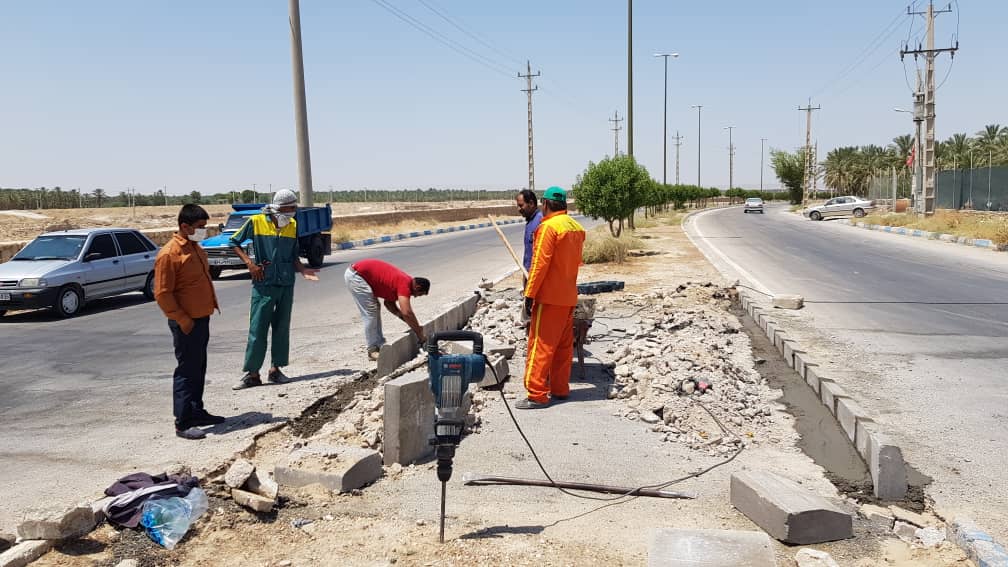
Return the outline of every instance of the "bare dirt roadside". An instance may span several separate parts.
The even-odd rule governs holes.
[[[478,421],[458,451],[455,476],[449,487],[447,543],[437,544],[437,483],[432,463],[388,468],[384,477],[364,490],[342,495],[312,488],[284,492],[279,509],[259,516],[239,508],[210,482],[215,498],[208,514],[173,553],[161,550],[139,533],[103,526],[86,539],[59,547],[35,565],[115,565],[122,559],[136,559],[140,565],[504,565],[644,565],[650,528],[663,527],[758,530],[728,502],[729,474],[747,468],[772,470],[801,481],[807,488],[828,496],[839,496],[820,467],[800,451],[794,419],[779,402],[782,392],[766,385],[767,375],[787,372],[778,365],[757,379],[753,355],[769,359],[775,351],[744,333],[720,291],[720,278],[674,223],[639,230],[655,255],[636,257],[622,266],[585,266],[581,281],[620,279],[627,283],[623,293],[602,294],[585,377],[574,382],[571,402],[517,416],[547,468],[564,479],[632,485],[679,477],[724,460],[726,444],[694,444],[700,427],[676,421],[681,436],[638,420],[642,404],[654,399],[648,396],[607,397],[608,390],[621,381],[613,377],[613,366],[628,340],[623,338],[633,328],[643,329],[650,304],[666,305],[672,320],[734,327],[737,331],[716,344],[751,379],[753,407],[770,410],[732,422],[745,448],[733,462],[671,488],[697,494],[697,500],[638,500],[598,509],[601,503],[574,499],[544,488],[465,488],[459,482],[464,471],[541,478],[495,391],[477,395]],[[969,565],[959,550],[945,543],[940,549],[915,549],[855,518],[855,539],[812,547],[829,551],[840,564],[864,567],[879,565]],[[367,444],[381,389],[363,384],[355,409],[334,407],[330,425],[288,428],[265,435],[246,456],[266,471],[306,436],[324,435]],[[521,335],[496,313],[513,313],[517,301],[516,280],[501,284],[475,318],[487,336]],[[523,346],[520,340],[505,394],[510,400],[522,395],[521,372]],[[706,365],[711,352],[701,352],[702,335],[683,335],[678,349]],[[780,565],[792,565],[796,548],[775,544]],[[716,392],[731,390],[719,381]]]

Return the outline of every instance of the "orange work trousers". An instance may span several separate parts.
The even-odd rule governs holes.
[[[573,355],[573,306],[561,306],[535,303],[528,329],[528,349],[524,382],[528,399],[541,403],[549,403],[549,395],[563,397],[569,396],[569,384]]]

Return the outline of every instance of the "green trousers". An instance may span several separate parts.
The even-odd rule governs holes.
[[[293,302],[294,286],[252,286],[249,332],[243,371],[248,372],[259,372],[265,358],[267,343],[267,334],[272,326],[271,357],[272,366],[281,367],[288,365],[290,322]]]

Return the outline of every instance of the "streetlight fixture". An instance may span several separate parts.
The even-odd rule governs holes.
[[[733,189],[733,159],[734,151],[732,141],[732,132],[735,126],[731,125],[723,128],[723,129],[728,130],[729,136],[729,183],[728,190]]]
[[[664,90],[663,103],[664,107],[663,116],[663,185],[667,184],[667,85],[667,65],[669,57],[678,58],[679,53],[656,53],[653,57],[662,57],[664,60]]]
[[[700,143],[701,139],[700,132],[701,134],[701,110],[703,107],[703,105],[691,105],[691,108],[697,109],[698,113],[698,133],[697,137],[698,159],[697,182],[697,187],[700,188],[700,178],[701,156],[701,147]]]

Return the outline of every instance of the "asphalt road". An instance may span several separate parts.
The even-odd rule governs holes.
[[[740,208],[718,210],[691,217],[686,230],[722,272],[754,288],[771,293],[799,293],[806,298],[806,308],[795,314],[795,321],[804,324],[809,348],[843,372],[841,383],[898,438],[908,462],[935,480],[928,490],[940,511],[972,513],[993,532],[1008,536],[1008,491],[1002,479],[1008,467],[1008,341],[1008,298],[1008,254],[858,229],[833,222],[811,222],[780,207],[770,207],[764,215],[744,214]]]
[[[158,307],[137,293],[90,303],[79,317],[63,320],[46,311],[23,312],[0,318],[0,349],[4,360],[0,401],[0,500],[0,531],[13,531],[24,509],[41,505],[67,505],[101,490],[119,477],[134,471],[159,472],[176,461],[196,466],[220,462],[242,446],[266,424],[296,416],[309,403],[334,389],[339,381],[372,365],[366,359],[358,311],[345,288],[343,274],[349,263],[369,256],[389,261],[415,276],[426,276],[433,282],[430,295],[412,301],[421,321],[428,321],[458,299],[469,295],[482,278],[495,279],[514,269],[514,262],[492,227],[457,233],[413,239],[329,255],[318,282],[297,281],[291,340],[291,365],[284,371],[296,381],[287,386],[267,386],[233,393],[229,387],[239,379],[247,333],[249,282],[247,274],[229,271],[215,283],[222,313],[212,318],[207,389],[204,398],[208,411],[232,417],[227,424],[212,428],[206,441],[192,442],[175,438],[171,413],[171,374],[174,367],[170,333]],[[521,253],[523,222],[502,227],[513,247]],[[407,328],[399,320],[385,316],[385,335],[391,341]]]

